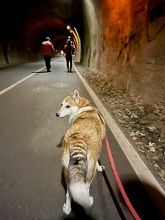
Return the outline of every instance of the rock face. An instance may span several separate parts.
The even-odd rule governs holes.
[[[121,125],[126,131],[129,137],[134,143],[138,150],[143,153],[156,170],[165,183],[165,94],[165,44],[165,1],[160,0],[144,1],[123,0],[113,1],[106,0],[99,4],[102,12],[102,34],[100,38],[100,53],[98,69],[94,71],[90,68],[81,71],[90,84],[100,97],[110,112],[113,113]]]
[[[140,0],[135,1],[131,0],[123,0],[113,1],[108,0],[100,2],[100,6],[102,18],[102,33],[100,37],[98,47],[100,47],[100,54],[98,62],[98,70],[99,74],[105,77],[107,81],[114,84],[115,87],[122,89],[125,93],[134,94],[142,99],[147,104],[153,104],[151,103],[161,104],[165,104],[165,81],[164,77],[165,61],[165,40],[164,42],[165,34],[165,1],[157,0],[146,1]],[[89,67],[93,68],[92,64],[93,60],[91,58]]]
[[[123,91],[107,81],[101,75],[91,71],[89,68],[84,68],[81,66],[77,66],[81,74],[85,77],[89,84],[97,94],[103,102],[107,108],[114,116],[118,121],[125,131],[128,137],[133,143],[136,148],[147,158],[149,162],[154,168],[157,172],[164,183],[165,183],[165,108],[163,105],[159,106],[155,104],[156,105],[147,105],[140,99],[125,93]]]

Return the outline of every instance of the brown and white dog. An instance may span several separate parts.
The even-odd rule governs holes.
[[[64,171],[64,176],[67,186],[66,201],[64,204],[63,209],[64,213],[68,215],[71,210],[71,199],[72,199],[83,207],[86,208],[90,207],[93,203],[93,197],[90,197],[89,193],[89,189],[96,172],[96,168],[99,171],[103,171],[104,167],[99,165],[98,161],[101,151],[102,145],[102,141],[105,136],[105,122],[103,118],[99,114],[98,110],[90,105],[88,100],[79,96],[79,91],[75,90],[64,99],[61,105],[61,109],[56,114],[57,117],[62,117],[69,116],[69,122],[71,123],[71,127],[67,131],[64,137],[62,145],[62,163]]]

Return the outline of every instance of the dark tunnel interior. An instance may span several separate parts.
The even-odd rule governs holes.
[[[42,42],[48,36],[50,37],[55,49],[60,50],[62,49],[66,42],[67,37],[70,35],[67,25],[69,25],[72,29],[76,28],[82,40],[83,40],[83,9],[81,0],[52,0],[48,1],[38,0],[31,0],[23,2],[23,1],[18,0],[16,1],[3,1],[1,6],[0,13],[1,26],[1,32],[0,41],[3,42],[3,49],[5,52],[5,48],[8,47],[12,50],[13,45],[16,45],[17,49],[21,51],[22,47],[26,50],[34,51],[36,54],[39,50]]]

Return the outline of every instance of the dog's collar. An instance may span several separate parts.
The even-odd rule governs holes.
[[[83,107],[79,109],[76,115],[76,116],[85,111],[92,110],[92,107],[90,106],[85,106],[87,107]]]
[[[85,106],[87,107],[83,107],[79,109],[76,115],[74,115],[70,116],[69,120],[69,124],[71,124],[77,116],[81,113],[85,111],[92,110],[92,107],[90,106]]]

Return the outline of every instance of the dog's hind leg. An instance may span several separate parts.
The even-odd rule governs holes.
[[[71,211],[71,197],[69,191],[68,193],[68,189],[66,195],[66,200],[63,207],[63,211],[66,215],[70,215],[69,214]]]
[[[86,181],[88,188],[88,190],[90,190],[90,186],[92,182],[96,172],[96,166],[94,161],[92,160],[87,160],[89,161],[88,165],[88,169]],[[94,197],[90,196],[90,203],[92,206],[93,202],[93,198]]]
[[[105,169],[105,167],[100,165],[99,164],[97,160],[96,165],[97,172],[98,171],[103,172]]]
[[[66,189],[66,198],[65,202],[63,206],[63,211],[66,215],[70,215],[69,214],[71,211],[71,196],[68,189],[68,181],[67,170],[65,166],[63,168],[63,173],[65,181],[66,186],[65,191]]]

